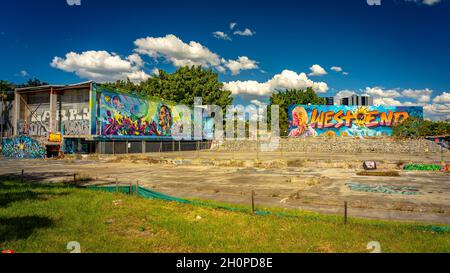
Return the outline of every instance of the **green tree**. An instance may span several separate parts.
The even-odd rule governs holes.
[[[99,84],[99,86],[104,87],[109,89],[113,89],[124,93],[138,94],[140,89],[139,85],[134,84],[128,77],[126,80],[117,80],[116,82],[104,83]]]
[[[18,85],[17,86],[18,88],[33,87],[41,86],[46,85],[50,85],[46,82],[43,82],[36,78],[31,78],[33,79],[29,79],[26,83]]]
[[[160,69],[158,75],[150,78],[139,85],[138,90],[141,94],[153,96],[188,105],[194,105],[194,97],[201,97],[203,100],[203,104],[213,105],[214,104],[219,106],[225,109],[227,105],[231,105],[233,101],[231,96],[231,92],[223,90],[223,84],[218,79],[218,74],[209,69],[205,69],[200,66],[194,66],[190,67],[182,67],[177,69],[174,73],[170,74]]]
[[[315,91],[311,88],[307,88],[306,90],[292,89],[273,93],[270,99],[270,105],[275,105],[279,105],[280,111],[279,119],[280,125],[280,132],[281,136],[287,136],[289,128],[288,109],[290,105],[299,104],[308,105],[306,104],[318,105],[322,105],[326,104],[326,99],[319,97]],[[270,113],[270,106],[269,107],[268,113]],[[270,120],[270,114],[269,116],[268,114]]]
[[[450,123],[441,121],[437,122],[410,117],[405,121],[393,127],[393,135],[397,137],[418,137],[431,136],[450,135]]]
[[[194,97],[201,97],[204,104],[212,105],[214,104],[219,106],[225,110],[226,106],[232,104],[233,100],[231,96],[231,92],[223,90],[223,84],[218,79],[218,75],[210,69],[205,69],[199,66],[194,66],[190,67],[184,67],[178,68],[175,72],[170,74],[160,69],[158,75],[151,77],[147,80],[139,84],[135,84],[128,79],[124,81],[120,80],[113,83],[102,84],[104,87],[117,89],[123,92],[129,92],[147,96],[151,96],[187,105],[194,105]]]
[[[0,80],[0,99],[7,100],[11,100],[14,98],[14,94],[13,91],[16,87],[14,84],[9,82],[5,80]]]

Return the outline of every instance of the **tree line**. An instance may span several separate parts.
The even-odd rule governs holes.
[[[450,135],[450,122],[438,121],[437,122],[428,120],[421,119],[410,117],[405,121],[393,127],[393,135],[397,137],[403,137],[407,138],[416,137],[433,136],[437,136]]]
[[[211,69],[206,69],[199,66],[192,66],[190,67],[180,67],[173,73],[168,73],[163,70],[159,70],[157,74],[150,78],[137,84],[129,80],[119,80],[115,82],[99,84],[104,87],[118,90],[123,92],[146,96],[151,96],[178,103],[189,105],[194,105],[194,97],[201,97],[204,105],[219,105],[224,111],[227,105],[233,105],[233,98],[231,92],[223,89],[223,83],[219,81],[218,74]],[[296,104],[326,105],[326,100],[318,96],[316,92],[311,88],[307,88],[303,90],[297,89],[286,90],[275,92],[271,95],[268,110],[269,114],[271,105],[278,105],[280,110],[280,134],[284,136],[288,135],[289,128],[288,111],[289,105]],[[450,134],[450,124],[447,122],[436,122],[414,118],[410,118],[402,124],[393,127],[393,132],[394,136],[401,137],[414,137],[444,135]],[[13,99],[13,94],[5,92],[16,88],[29,87],[44,85],[49,85],[35,78],[29,80],[23,84],[15,84],[4,80],[0,80],[0,90],[4,98]],[[270,127],[270,114],[269,115],[268,115]]]

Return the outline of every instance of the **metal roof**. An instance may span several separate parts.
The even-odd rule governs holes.
[[[45,85],[33,87],[16,88],[15,91],[18,92],[23,93],[30,92],[49,91],[51,88],[55,91],[67,89],[90,88],[90,85],[94,82],[92,81],[86,81],[88,82],[76,83],[78,84],[58,85]]]

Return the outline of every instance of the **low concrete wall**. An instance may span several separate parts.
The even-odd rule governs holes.
[[[312,138],[308,139],[281,139],[280,144],[277,150],[281,150],[287,152],[300,152],[323,153],[347,153],[351,154],[364,153],[377,153],[400,154],[432,154],[441,152],[441,147],[432,141],[424,139],[406,139],[402,140],[390,138],[368,138],[364,139],[356,138]],[[234,152],[256,151],[263,141],[260,142],[248,140],[240,141],[226,141],[213,143],[212,149],[218,151],[236,151]],[[449,149],[442,149],[445,154],[449,153]]]

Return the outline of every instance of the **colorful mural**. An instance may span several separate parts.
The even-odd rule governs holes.
[[[189,125],[193,120],[193,111],[189,110],[190,114],[186,116],[186,112],[175,107],[175,103],[165,102],[157,99],[145,98],[111,91],[101,90],[100,112],[101,136],[113,137],[117,136],[130,138],[137,137],[175,138],[184,136],[185,130],[191,130],[191,128],[183,128],[187,124]],[[202,117],[202,125],[208,127],[203,131],[210,133],[211,122],[205,117]]]
[[[2,153],[3,157],[13,159],[33,159],[44,158],[46,154],[46,148],[41,145],[38,141],[28,136],[19,136],[17,137],[4,139],[2,145]]]
[[[392,126],[402,122],[411,117],[423,118],[423,107],[406,107],[398,106],[394,107],[374,106],[336,106],[314,105],[291,105],[288,110],[289,118],[289,137],[298,137],[331,136],[388,136],[392,135]]]

